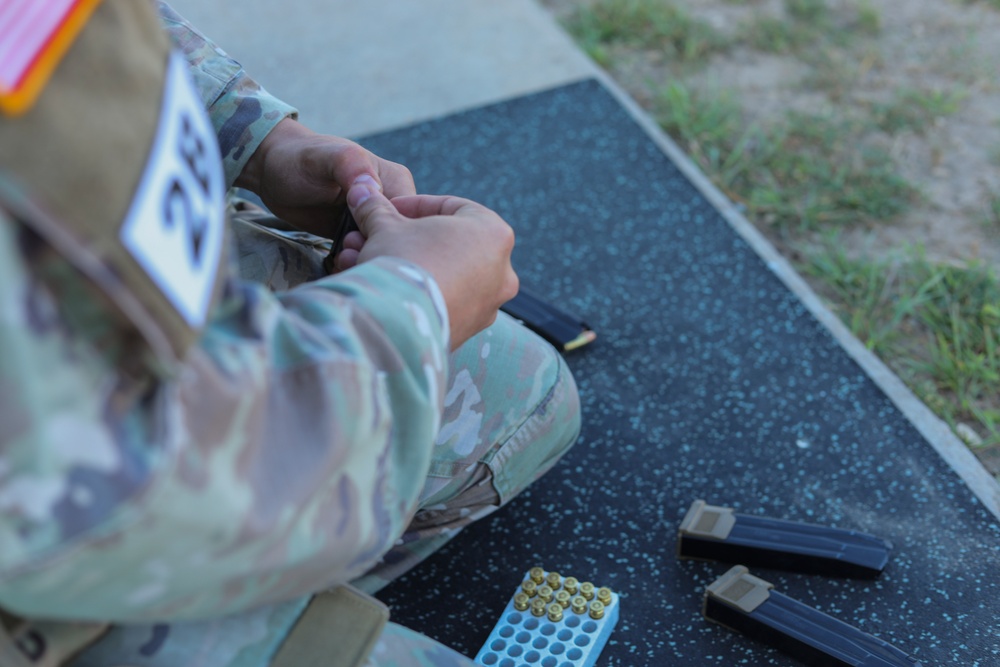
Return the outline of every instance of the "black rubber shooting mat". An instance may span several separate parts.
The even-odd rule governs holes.
[[[735,507],[738,512],[860,530],[891,540],[896,546],[886,572],[876,581],[838,579],[757,569],[751,572],[775,584],[776,589],[894,644],[929,665],[1000,666],[1000,530],[996,521],[909,422],[599,82],[587,81],[361,140],[367,148],[411,167],[420,191],[464,195],[497,209],[518,231],[515,264],[524,286],[586,319],[599,334],[596,344],[567,356],[582,393],[584,426],[580,441],[549,474],[503,509],[460,534],[447,547],[380,594],[397,621],[474,657],[527,569],[536,565],[610,586],[622,595],[621,619],[597,665],[790,665],[796,662],[772,649],[701,618],[703,589],[730,565],[676,559],[677,526],[694,499]]]

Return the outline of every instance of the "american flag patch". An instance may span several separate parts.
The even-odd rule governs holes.
[[[0,0],[0,111],[8,115],[16,115],[27,111],[40,94],[61,60],[101,0]]]

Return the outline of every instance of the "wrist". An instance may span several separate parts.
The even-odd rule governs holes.
[[[249,190],[260,195],[269,159],[274,148],[294,139],[315,134],[310,130],[289,116],[278,122],[260,143],[234,182],[235,186]]]

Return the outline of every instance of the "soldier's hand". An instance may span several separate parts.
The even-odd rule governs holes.
[[[357,256],[359,264],[379,256],[398,257],[412,262],[427,270],[436,280],[448,307],[452,350],[494,322],[499,307],[517,293],[519,283],[510,261],[514,240],[513,230],[499,215],[484,206],[462,198],[445,196],[415,195],[388,199],[375,188],[363,183],[351,187],[347,198],[353,214],[366,239]]]
[[[236,185],[254,191],[275,215],[303,230],[324,237],[335,238],[339,231],[336,227],[341,220],[347,191],[355,182],[363,182],[380,189],[389,197],[416,194],[412,173],[402,165],[382,159],[355,143],[343,138],[317,134],[294,120],[284,119],[270,132],[257,149],[236,181]],[[356,245],[360,238],[354,237],[353,241]]]

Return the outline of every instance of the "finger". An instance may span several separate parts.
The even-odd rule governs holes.
[[[358,182],[367,182],[382,190],[383,185],[381,180],[378,159],[370,152],[353,142],[346,140],[340,140],[333,147],[333,154],[324,160],[324,165],[328,170],[327,177],[342,187],[347,188]]]
[[[345,249],[335,258],[335,265],[338,271],[345,271],[357,265],[359,256],[359,252],[352,249]]]
[[[344,239],[342,245],[343,249],[348,249],[360,251],[363,247],[365,242],[365,238],[363,234],[357,231],[352,231],[347,234]]]
[[[389,200],[373,185],[363,180],[352,185],[347,194],[347,203],[362,235],[368,239],[381,228],[401,218],[400,214]]]
[[[382,185],[382,191],[388,198],[417,194],[414,180],[411,171],[403,165],[380,158],[376,158],[378,167],[379,179]]]
[[[455,215],[459,214],[476,215],[482,215],[492,213],[486,207],[466,199],[452,196],[432,195],[412,195],[410,196],[394,197],[391,201],[396,210],[404,216],[410,218],[420,218],[435,215]]]

